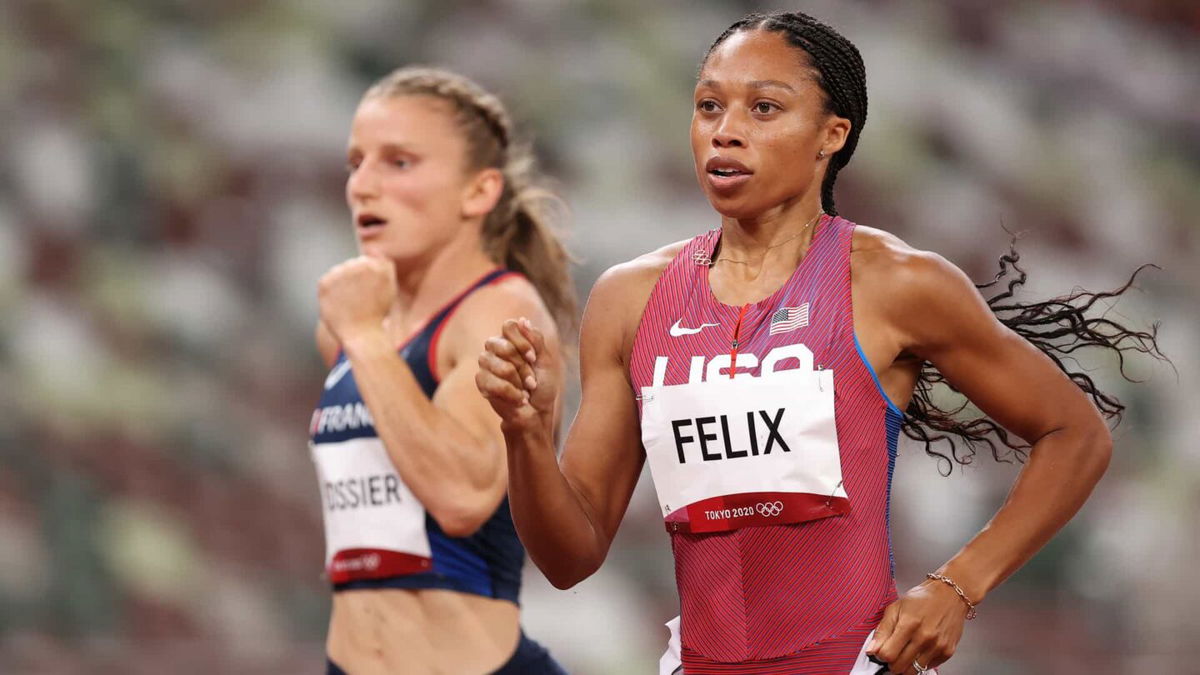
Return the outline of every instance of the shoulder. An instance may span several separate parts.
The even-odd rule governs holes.
[[[912,295],[923,296],[930,294],[937,295],[939,290],[952,292],[965,286],[973,289],[971,282],[959,268],[937,253],[918,249],[913,247],[895,235],[878,229],[860,225],[855,228],[850,255],[851,272],[856,286],[862,286],[866,289],[884,291],[893,299]]]
[[[598,278],[589,295],[581,328],[580,342],[585,351],[589,351],[589,345],[606,344],[622,359],[629,353],[637,327],[654,287],[668,266],[691,240],[676,242],[609,268]]]
[[[896,236],[878,229],[857,226],[851,248],[851,267],[856,313],[860,310],[885,319],[906,344],[915,344],[973,332],[982,326],[989,326],[994,323],[992,312],[969,277],[958,267],[937,253],[914,248]]]
[[[447,336],[473,356],[487,338],[498,333],[503,322],[508,319],[524,317],[528,319],[546,335],[549,344],[557,343],[558,336],[555,321],[533,284],[525,276],[513,273],[502,277],[473,291],[463,299],[447,322],[446,330]]]
[[[683,240],[668,245],[625,262],[612,266],[600,275],[590,293],[588,303],[589,307],[597,303],[603,303],[616,298],[622,299],[624,304],[638,304],[630,301],[640,298],[643,306],[654,286],[670,263],[691,240]]]

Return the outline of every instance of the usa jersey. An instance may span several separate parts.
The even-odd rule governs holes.
[[[886,397],[854,334],[849,255],[855,224],[840,218],[823,216],[817,225],[809,251],[788,281],[766,299],[739,307],[723,304],[714,296],[707,276],[722,232],[715,230],[691,239],[667,266],[650,295],[635,337],[629,369],[635,391],[721,381],[734,375],[744,385],[792,369],[813,369],[815,386],[831,381],[833,402],[827,435],[834,436],[840,462],[836,494],[845,496],[849,508],[832,498],[828,513],[814,513],[789,524],[767,524],[787,500],[748,504],[743,525],[737,508],[716,511],[719,532],[680,526],[668,520],[679,592],[682,664],[689,675],[712,673],[849,673],[887,604],[896,599],[889,535],[889,498],[902,412]],[[745,473],[747,465],[799,455],[804,436],[786,448],[780,435],[774,455],[766,456],[763,442],[734,443],[725,438],[735,426],[756,425],[760,439],[781,423],[785,401],[778,405],[717,421],[715,416],[674,421],[675,461]],[[638,397],[644,432],[648,402]]]

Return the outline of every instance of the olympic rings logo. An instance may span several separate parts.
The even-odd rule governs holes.
[[[756,505],[756,510],[759,515],[765,517],[775,517],[781,514],[784,504],[780,501],[776,501],[772,502],[761,502]]]

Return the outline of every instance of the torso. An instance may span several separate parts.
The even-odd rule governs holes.
[[[734,328],[738,331],[737,372],[756,377],[764,370],[795,369],[804,360],[787,356],[798,348],[812,355],[813,366],[833,371],[836,382],[836,434],[840,448],[842,479],[852,507],[849,513],[788,525],[764,525],[706,534],[672,533],[682,609],[684,664],[699,667],[714,662],[752,662],[794,656],[825,668],[840,658],[852,662],[885,605],[894,597],[887,527],[888,493],[901,414],[891,400],[906,402],[912,390],[916,366],[898,358],[893,339],[874,307],[873,253],[851,254],[888,245],[882,232],[857,230],[848,220],[824,218],[800,266],[774,289],[716,283],[707,266],[695,262],[712,254],[720,235],[716,231],[660,252],[643,263],[645,308],[627,347],[630,380],[635,392],[652,385],[675,385],[729,376]],[[852,565],[829,565],[830,561],[853,561]]]
[[[344,354],[335,358],[311,426],[315,457],[355,446],[358,452],[374,453],[370,470],[317,464],[326,516],[327,571],[335,590],[327,644],[329,657],[350,673],[484,673],[494,671],[511,655],[519,637],[519,610],[516,602],[524,553],[513,527],[506,499],[477,533],[465,538],[449,538],[421,508],[420,515],[383,513],[401,501],[415,501],[386,457],[364,404]],[[443,345],[452,339],[458,306],[470,299],[464,293],[439,311],[398,350],[427,396],[433,399],[441,373],[453,366],[453,355]],[[371,545],[394,535],[387,527],[381,540],[366,523],[375,515],[406,519],[416,550],[396,551],[404,546]],[[354,489],[344,482],[339,489],[330,489],[331,472],[367,478]],[[506,276],[500,271],[480,279],[470,290],[503,280]],[[330,516],[338,510],[356,517],[336,521]]]

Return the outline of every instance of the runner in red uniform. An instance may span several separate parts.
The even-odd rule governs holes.
[[[510,495],[515,524],[533,560],[556,587],[567,588],[593,573],[605,558],[645,460],[649,462],[675,558],[681,610],[662,673],[842,674],[927,672],[949,659],[976,604],[1034,554],[1081,506],[1108,465],[1112,444],[1089,381],[1077,387],[1057,364],[1053,348],[1023,338],[1002,321],[962,272],[936,254],[915,250],[890,234],[838,218],[833,198],[834,180],[853,152],[866,115],[865,73],[858,50],[839,33],[801,13],[748,16],[719,37],[705,58],[696,88],[691,137],[698,179],[721,220],[719,228],[614,267],[597,280],[584,315],[581,337],[582,403],[559,462],[554,456],[552,406],[562,366],[529,323],[509,320],[481,357],[477,384],[501,416],[509,458]],[[918,385],[927,362],[1003,427],[1033,446],[1008,500],[984,530],[921,584],[898,597],[893,578],[888,522],[890,484],[899,430],[936,412]]]

